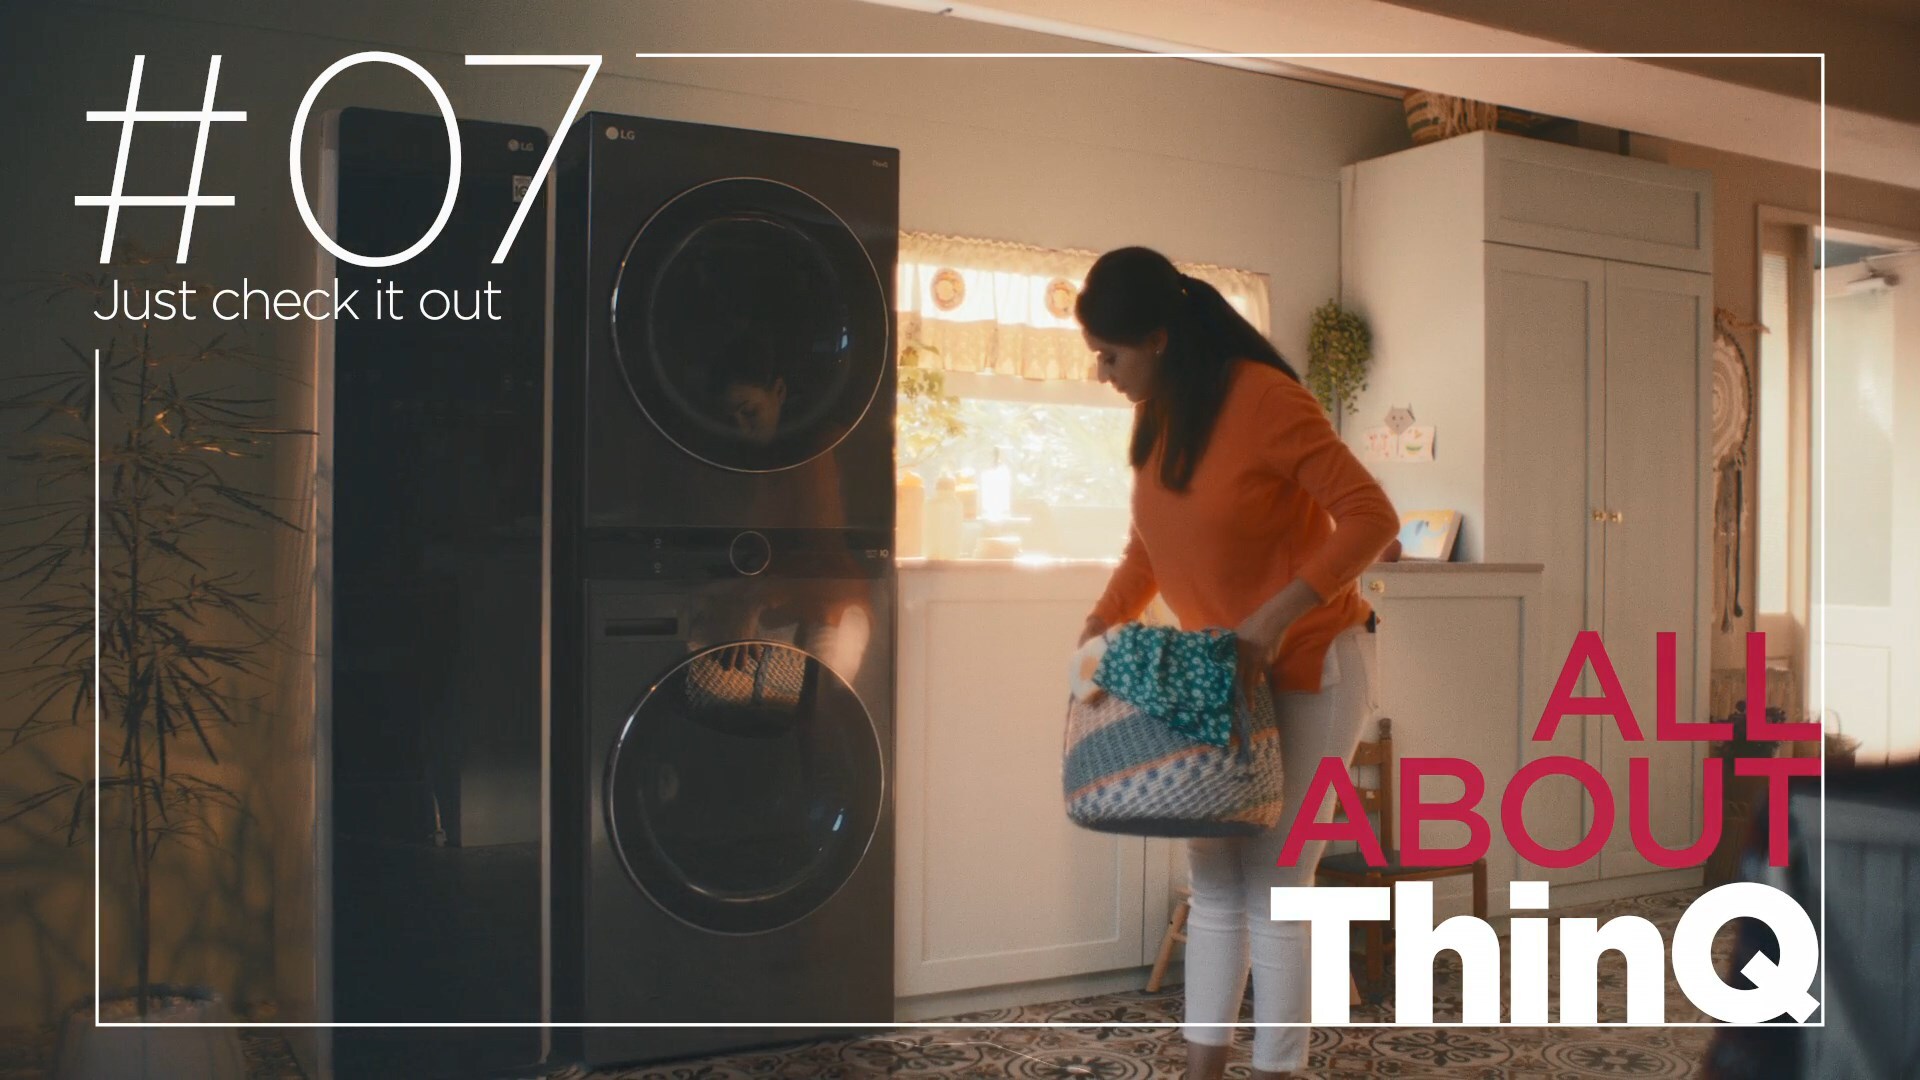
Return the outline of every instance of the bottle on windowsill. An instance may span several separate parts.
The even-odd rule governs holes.
[[[1011,516],[1011,469],[1003,462],[1001,449],[995,448],[993,464],[980,475],[980,516],[983,520],[997,522],[1004,521]]]
[[[925,520],[927,501],[923,479],[915,472],[908,470],[899,474],[896,491],[897,509],[895,552],[897,558],[917,558],[923,554],[925,539]]]
[[[962,503],[957,491],[957,483],[951,475],[942,475],[936,483],[935,493],[926,503],[926,535],[927,557],[931,560],[953,560],[960,556],[964,515]]]
[[[957,474],[955,491],[962,507],[962,521],[976,521],[981,515],[980,495],[976,473],[970,468],[964,468]]]

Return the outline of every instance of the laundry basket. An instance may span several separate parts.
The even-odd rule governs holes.
[[[759,643],[752,643],[715,648],[691,660],[686,680],[686,694],[689,706],[702,711],[733,709],[795,709],[800,703],[805,689],[807,657],[792,647]]]

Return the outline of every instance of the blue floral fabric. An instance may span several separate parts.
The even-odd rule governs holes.
[[[1093,676],[1093,682],[1112,696],[1167,724],[1175,733],[1222,748],[1229,744],[1234,720],[1237,655],[1236,635],[1222,630],[1184,631],[1169,627],[1152,627],[1134,623],[1120,627],[1108,635],[1108,646]]]

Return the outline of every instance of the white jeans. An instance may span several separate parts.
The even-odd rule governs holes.
[[[1350,760],[1373,708],[1373,636],[1357,627],[1335,638],[1320,693],[1283,693],[1275,696],[1284,770],[1282,815],[1275,829],[1253,837],[1187,841],[1192,889],[1185,958],[1186,1037],[1197,1044],[1230,1044],[1233,1028],[1195,1026],[1236,1022],[1251,965],[1255,1024],[1303,1023],[1309,1016],[1309,944],[1307,923],[1270,920],[1271,887],[1310,885],[1325,842],[1307,842],[1293,865],[1278,865],[1279,856],[1322,757]],[[1302,1027],[1257,1027],[1252,1057],[1254,1068],[1271,1071],[1299,1070],[1306,1064],[1309,1030]],[[1335,802],[1327,798],[1317,820],[1330,821]]]

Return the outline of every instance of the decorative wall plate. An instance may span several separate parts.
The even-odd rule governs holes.
[[[935,274],[931,286],[931,296],[937,308],[942,311],[953,311],[964,302],[966,294],[965,281],[958,271],[951,268],[942,268]]]
[[[1077,296],[1077,290],[1072,283],[1063,278],[1055,278],[1047,285],[1045,293],[1045,302],[1048,312],[1056,319],[1067,319],[1072,317]]]

